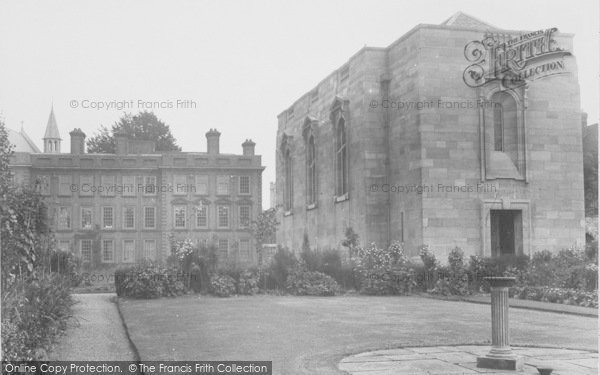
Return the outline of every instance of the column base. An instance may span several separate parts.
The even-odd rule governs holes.
[[[500,357],[493,357],[487,356],[477,357],[477,368],[482,368],[497,369],[517,371],[522,371],[524,363],[523,357],[513,355],[502,358]]]

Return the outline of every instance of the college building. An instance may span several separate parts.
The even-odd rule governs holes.
[[[449,251],[458,246],[468,255],[496,256],[585,246],[585,233],[582,152],[582,120],[576,62],[572,52],[573,35],[560,32],[549,24],[539,31],[503,30],[460,12],[438,25],[419,24],[386,48],[364,47],[342,65],[278,115],[276,162],[276,201],[279,213],[278,244],[300,252],[305,236],[313,249],[339,248],[349,226],[359,235],[361,244],[376,243],[382,247],[399,240],[410,255],[416,256],[421,245],[428,245],[439,259],[445,260]]]
[[[255,154],[255,143],[247,139],[242,145],[242,154],[224,154],[219,152],[220,133],[214,128],[206,132],[207,152],[161,152],[155,150],[155,142],[129,139],[123,136],[116,135],[116,154],[91,154],[85,152],[85,134],[78,128],[70,132],[70,152],[61,152],[61,139],[53,109],[47,124],[42,153],[23,130],[17,132],[9,129],[9,139],[16,149],[10,161],[15,183],[36,186],[46,198],[51,226],[54,230],[58,248],[72,252],[91,265],[137,262],[143,259],[164,260],[170,253],[171,239],[179,240],[188,238],[194,241],[210,241],[218,245],[219,260],[233,259],[246,264],[257,263],[257,255],[249,227],[262,209],[262,173],[261,156]]]

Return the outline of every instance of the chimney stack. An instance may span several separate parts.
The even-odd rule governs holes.
[[[71,137],[71,154],[81,154],[85,153],[85,138],[86,136],[84,132],[79,128],[75,128],[74,130],[69,133]]]
[[[207,142],[207,152],[210,154],[219,154],[219,141],[220,135],[221,133],[216,130],[211,128],[206,134]]]
[[[246,156],[254,156],[255,154],[255,146],[256,144],[250,139],[246,139],[246,140],[242,145],[243,151],[243,155]]]

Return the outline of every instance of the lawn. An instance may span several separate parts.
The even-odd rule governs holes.
[[[490,343],[490,305],[445,301],[415,297],[372,297],[362,296],[318,297],[264,296],[221,298],[202,296],[186,296],[180,298],[149,300],[120,300],[120,306],[131,337],[143,360],[273,360],[273,374],[340,374],[335,365],[343,356],[369,350],[414,346]],[[593,318],[519,309],[510,309],[512,344],[577,348],[597,350],[597,319]]]

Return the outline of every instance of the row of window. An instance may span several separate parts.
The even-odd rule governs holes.
[[[336,127],[335,148],[335,193],[336,199],[348,198],[348,158],[345,121],[342,117],[338,122]],[[318,196],[317,152],[315,142],[315,136],[310,132],[306,138],[305,178],[306,184],[306,204],[310,207],[316,207]],[[294,178],[292,153],[289,148],[284,151],[284,209],[289,212],[293,207]]]
[[[107,263],[112,263],[116,261],[115,240],[111,239],[103,239],[101,242],[101,261]],[[126,239],[122,241],[122,255],[121,262],[134,262],[136,257],[136,240],[132,239]],[[93,239],[79,239],[78,254],[84,262],[90,262],[92,259]],[[141,257],[153,260],[156,260],[157,241],[152,239],[142,240],[142,253]],[[59,250],[67,252],[73,252],[74,250],[71,246],[71,240],[59,240],[57,244]]]
[[[117,261],[115,243],[115,239],[103,239],[101,242],[101,261],[104,263],[113,263]],[[120,262],[128,263],[136,260],[137,241],[133,239],[125,239],[121,241],[121,252],[122,256]],[[84,263],[92,260],[93,239],[79,239],[78,254]],[[142,241],[141,258],[145,258],[155,260],[157,255],[157,241],[153,239],[147,239]],[[250,248],[250,239],[241,239],[239,242],[238,254],[241,261],[246,261],[251,259]],[[229,239],[218,239],[218,256],[222,259],[229,257],[230,248]],[[70,240],[58,240],[58,246],[59,250],[67,252],[74,252]]]
[[[174,195],[185,195],[189,194],[200,195],[209,195],[209,176],[205,175],[197,176],[177,175],[173,176],[172,184],[165,186],[158,185],[156,176],[143,176],[139,179],[140,183],[136,183],[137,176],[121,176],[121,185],[117,181],[117,176],[101,176],[98,184],[94,185],[94,175],[79,175],[79,184],[75,183],[72,175],[58,175],[58,196],[71,196],[74,192],[81,196],[93,196],[97,194],[108,197],[119,195],[126,197],[134,197],[140,194],[147,196],[152,196],[159,192],[168,192]],[[232,176],[219,174],[216,178],[216,195],[231,195],[231,184]],[[238,195],[251,195],[251,176],[238,176]],[[44,195],[51,195],[51,181],[50,176],[38,176],[40,192]]]
[[[208,206],[202,205],[188,210],[188,206],[173,206],[173,218],[174,228],[179,229],[183,229],[188,228],[190,222],[194,222],[196,228],[204,229],[208,228]],[[220,229],[226,229],[231,227],[231,207],[227,205],[217,205],[216,208],[216,226]],[[251,206],[247,205],[240,205],[238,208],[238,228],[242,229],[246,229],[250,227],[251,219]]]
[[[209,225],[209,207],[205,205],[198,205],[189,210],[187,206],[173,206],[173,227],[177,229],[186,229],[193,224],[196,228],[203,229],[208,229]],[[72,229],[72,208],[68,206],[63,206],[57,208],[57,215],[56,226],[58,230],[68,230]],[[231,207],[227,205],[216,205],[216,227],[219,229],[229,229],[231,226]],[[112,206],[101,206],[101,212],[100,225],[102,229],[108,230],[112,230],[116,229],[116,224],[115,215],[116,209]],[[123,230],[136,230],[136,206],[124,206],[122,209],[122,224],[121,226]],[[88,230],[93,229],[94,219],[94,207],[86,207],[80,207],[80,222],[79,229]],[[156,207],[152,206],[146,206],[142,208],[143,218],[142,225],[143,229],[156,229]],[[243,229],[249,228],[251,221],[251,205],[240,205],[238,208],[238,228]]]

